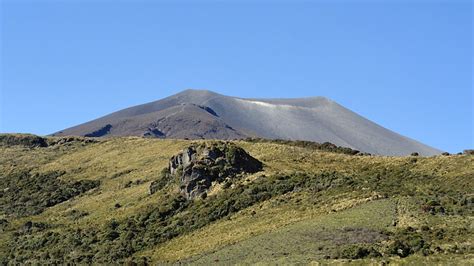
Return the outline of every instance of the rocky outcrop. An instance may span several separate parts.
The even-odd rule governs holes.
[[[148,128],[148,130],[142,135],[145,137],[147,137],[162,138],[166,137],[166,135],[158,129],[154,128]]]
[[[180,153],[171,158],[169,164],[169,175],[179,178],[180,184],[180,189],[187,199],[192,199],[207,192],[214,182],[220,182],[227,178],[234,178],[240,174],[249,173],[254,173],[262,169],[262,163],[248,154],[245,150],[232,143],[226,142],[215,142],[204,144],[196,144],[186,148]]]
[[[47,139],[39,136],[28,134],[0,134],[0,145],[5,146],[22,146],[31,148],[40,147],[46,147],[48,146]]]
[[[110,124],[108,124],[90,133],[83,135],[86,137],[101,137],[106,135],[109,134],[110,130],[112,129],[112,125]]]

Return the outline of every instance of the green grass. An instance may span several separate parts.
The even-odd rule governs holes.
[[[173,262],[180,261],[201,263],[234,263],[241,262],[298,263],[319,262],[324,264],[342,262],[349,263],[349,259],[342,259],[363,248],[376,248],[383,257],[354,260],[350,263],[387,261],[398,263],[431,262],[436,263],[462,263],[472,261],[474,198],[474,156],[462,155],[423,157],[409,157],[360,156],[344,154],[345,150],[325,151],[316,146],[302,143],[258,141],[237,141],[233,142],[264,163],[264,171],[246,176],[229,184],[215,184],[205,200],[184,203],[183,207],[173,206],[173,200],[179,196],[178,182],[165,182],[157,193],[149,194],[150,183],[160,179],[162,169],[167,166],[170,158],[193,142],[184,140],[164,140],[137,138],[113,138],[93,141],[82,138],[46,138],[47,147],[41,147],[42,140],[7,136],[8,143],[0,143],[0,178],[14,178],[16,173],[27,172],[33,177],[41,177],[50,173],[62,173],[50,183],[52,187],[82,181],[100,182],[99,187],[78,194],[45,208],[35,215],[20,216],[4,210],[0,215],[2,222],[0,237],[0,261],[41,263],[88,262],[103,263],[147,260],[153,262]],[[415,251],[405,259],[387,251],[397,240],[413,246]],[[357,239],[354,232],[369,236],[381,232],[389,239],[372,243],[344,242],[339,239]],[[39,225],[25,232],[24,225],[30,221]],[[421,238],[425,242],[420,249],[416,246]],[[316,236],[312,238],[300,237],[304,234]],[[37,195],[48,196],[41,191]]]
[[[292,224],[272,232],[268,232],[222,248],[218,250],[193,257],[185,261],[186,263],[209,264],[217,262],[224,264],[252,264],[264,261],[270,264],[300,264],[324,259],[328,254],[335,255],[340,248],[341,243],[368,243],[381,242],[384,238],[380,231],[390,227],[395,215],[395,203],[391,200],[379,200],[377,201],[369,202],[353,208],[339,212],[323,215]]]

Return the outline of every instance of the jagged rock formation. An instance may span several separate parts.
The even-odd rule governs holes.
[[[211,187],[213,182],[220,182],[227,178],[233,178],[240,174],[249,173],[254,173],[262,169],[262,163],[250,155],[243,149],[231,143],[225,142],[214,142],[205,144],[197,144],[186,148],[180,153],[171,158],[169,164],[169,174],[179,178],[181,192],[185,195],[187,199],[192,199],[205,193]]]

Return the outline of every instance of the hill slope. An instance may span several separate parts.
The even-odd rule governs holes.
[[[86,123],[55,133],[55,137],[68,135],[97,137],[106,136],[144,136],[164,138],[217,139],[238,139],[248,137],[259,137],[275,139],[306,140],[320,142],[328,142],[369,153],[387,155],[406,155],[415,152],[428,156],[441,153],[440,151],[386,129],[354,113],[340,105],[328,99],[321,97],[294,99],[247,99],[225,96],[210,91],[194,90],[188,90],[161,100],[125,109]]]
[[[344,149],[326,150],[326,146],[294,143],[232,141],[228,142],[155,139],[128,137],[101,139],[79,138],[45,138],[9,135],[0,139],[0,263],[65,264],[106,264],[123,262],[221,264],[265,262],[274,263],[346,262],[357,259],[362,265],[371,262],[410,262],[414,264],[472,264],[474,259],[472,222],[474,218],[474,157],[470,155],[423,157],[392,157],[351,155]],[[182,196],[183,182],[191,182],[202,173],[212,174],[215,178],[205,194],[191,200]],[[236,172],[247,157],[246,153],[262,163],[263,168],[254,173]],[[189,154],[194,166],[185,166],[185,154]],[[170,167],[176,167],[175,174],[170,175]]]

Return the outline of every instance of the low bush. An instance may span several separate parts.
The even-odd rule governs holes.
[[[425,239],[422,234],[418,233],[412,228],[407,228],[396,232],[394,236],[392,242],[388,247],[388,253],[390,254],[397,255],[403,258],[422,250],[425,254],[428,250],[429,252],[430,245]]]
[[[149,191],[150,194],[153,194],[160,190],[161,190],[164,188],[173,181],[173,177],[169,172],[169,168],[165,167],[167,168],[163,168],[159,175],[158,179],[154,181],[150,184]]]
[[[252,143],[273,143],[286,145],[307,148],[331,152],[352,155],[360,154],[365,155],[371,155],[368,153],[361,153],[360,151],[351,149],[350,148],[338,146],[329,142],[319,143],[310,141],[292,140],[271,139],[255,138],[248,138],[244,140]]]
[[[77,230],[67,229],[61,233],[52,232],[47,230],[28,235],[18,234],[10,244],[10,255],[16,263],[24,263],[26,258],[33,259],[43,263],[63,263],[73,261],[77,263],[100,263],[105,264],[137,260],[132,256],[137,252],[146,249],[202,227],[258,203],[290,192],[296,189],[316,192],[335,189],[347,183],[350,178],[332,173],[324,173],[316,175],[296,174],[280,175],[259,179],[247,185],[239,185],[235,188],[224,190],[216,196],[210,196],[198,201],[190,201],[179,194],[173,194],[155,206],[150,206],[139,214],[120,221],[112,220],[101,228],[91,228],[87,230]],[[19,256],[19,249],[24,256]],[[69,256],[75,254],[74,258]]]
[[[8,215],[23,216],[32,215],[41,213],[44,209],[55,205],[79,195],[99,185],[99,181],[84,180],[71,182],[66,182],[59,179],[65,172],[54,172],[39,174],[31,174],[28,172],[16,172],[2,176],[2,182],[0,182],[0,212]]]
[[[33,148],[36,147],[47,147],[48,145],[47,141],[45,138],[34,135],[26,134],[0,134],[0,145],[11,146],[17,145],[22,146]]]
[[[342,250],[338,251],[337,257],[343,259],[357,259],[370,258],[381,257],[382,255],[381,253],[377,251],[374,247],[366,245],[360,245],[354,244],[356,245],[351,245],[343,247]]]

